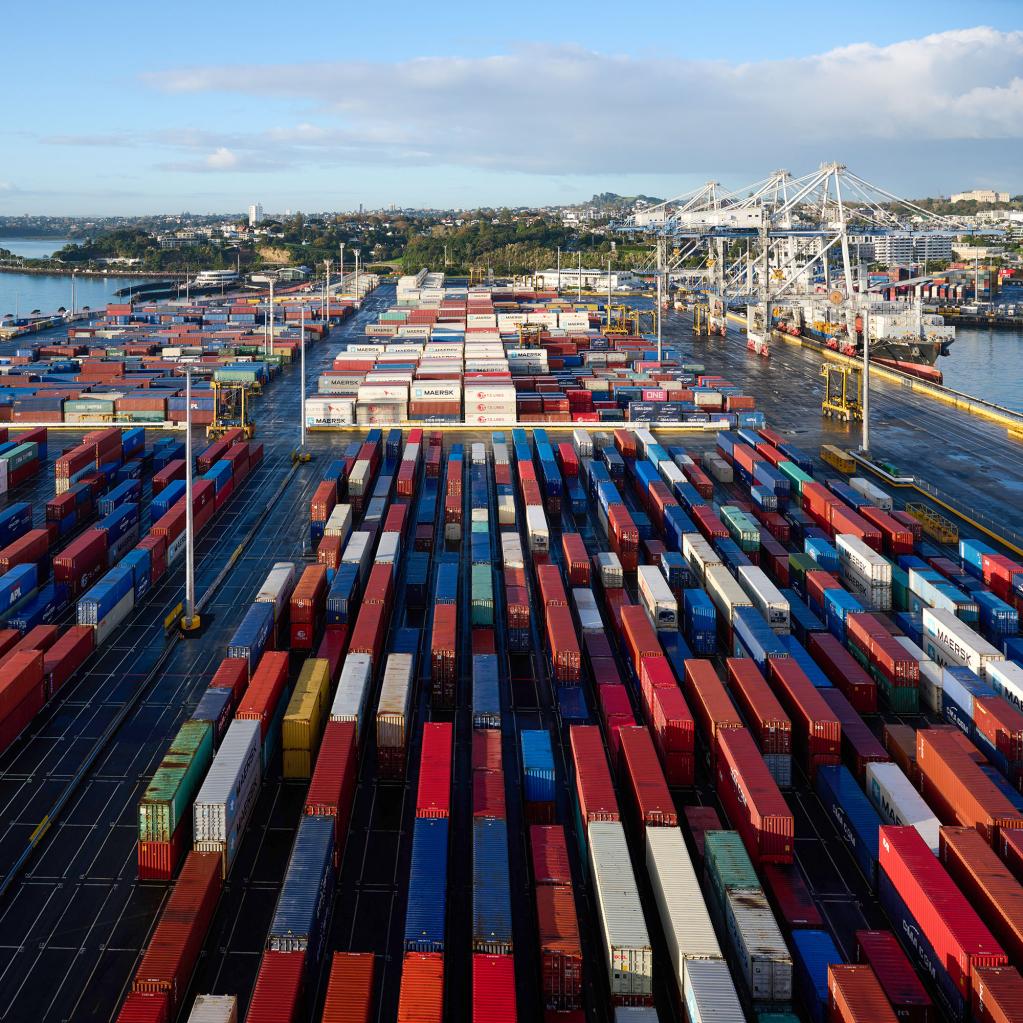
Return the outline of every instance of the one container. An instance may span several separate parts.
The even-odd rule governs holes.
[[[449,820],[438,818],[417,818],[413,830],[412,859],[409,874],[409,884],[404,936],[405,951],[443,952],[445,945],[446,902]]]
[[[894,1008],[898,1019],[911,1023],[929,1023],[933,1016],[933,1003],[894,934],[889,931],[856,931],[857,961],[868,964],[874,971],[887,998]]]
[[[726,923],[728,936],[750,997],[756,1002],[785,1003],[792,999],[792,960],[764,893],[758,889],[729,889],[726,899]]]
[[[829,968],[828,979],[829,1001],[829,1018],[839,1023],[898,1023],[897,1018],[873,970],[867,965],[835,964]]]
[[[473,844],[473,923],[472,942],[474,951],[505,955],[513,953],[507,826],[503,819],[475,817],[472,824]]]
[[[369,952],[359,953],[334,952],[321,1019],[323,1023],[369,1023],[372,1011],[375,967],[375,955]]]
[[[684,969],[683,998],[690,1023],[745,1023],[747,1017],[740,1003],[727,963],[721,960],[686,959]]]

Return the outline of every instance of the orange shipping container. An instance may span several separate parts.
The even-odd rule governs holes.
[[[374,953],[354,953],[334,952],[331,967],[326,997],[321,1018],[322,1023],[368,1023],[371,1017],[375,958]]]
[[[867,965],[831,964],[828,968],[828,1023],[899,1023],[895,1013],[887,999],[872,968]]]
[[[401,1023],[442,1023],[443,1015],[444,971],[444,956],[440,953],[406,953],[403,957],[397,1021]]]

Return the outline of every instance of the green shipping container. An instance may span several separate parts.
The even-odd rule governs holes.
[[[801,495],[804,484],[813,482],[812,478],[791,461],[783,461],[778,464],[777,469],[789,479],[796,492]]]
[[[802,581],[805,577],[806,572],[815,570],[819,567],[814,559],[809,555],[805,553],[795,553],[788,556],[790,575],[796,580]]]
[[[132,411],[123,411],[118,413],[119,418],[124,419],[130,422],[154,423],[163,422],[166,418],[165,414],[158,411],[145,411],[136,410]]]
[[[8,463],[8,471],[16,469],[32,461],[38,457],[38,445],[34,442],[28,442],[11,449],[4,454],[0,454],[0,458]]]
[[[471,533],[484,534],[489,533],[489,522],[483,522],[471,521]]]
[[[177,824],[189,814],[191,805],[213,758],[213,731],[211,722],[185,721],[149,784],[139,804],[139,841],[170,841]]]
[[[705,833],[704,853],[707,873],[719,905],[724,906],[727,891],[735,889],[761,889],[761,884],[738,831],[712,830]]]
[[[887,704],[891,710],[897,713],[914,715],[919,713],[919,690],[917,686],[893,686],[886,677],[876,672],[872,672],[882,698]]]
[[[911,604],[911,595],[909,587],[908,573],[896,565],[892,565],[892,587],[893,609],[897,611],[909,611]]]
[[[66,399],[63,403],[63,411],[68,412],[83,413],[112,414],[114,410],[114,401],[98,399]]]
[[[493,578],[491,566],[487,564],[477,564],[472,566],[471,573],[471,625],[476,626],[492,626],[494,622]]]
[[[759,549],[759,530],[746,514],[734,506],[725,505],[720,508],[721,518],[733,539],[744,552],[755,551]]]

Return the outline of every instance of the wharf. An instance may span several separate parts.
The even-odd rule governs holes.
[[[0,908],[0,1019],[108,1021],[115,1013],[169,890],[165,884],[137,883],[135,854],[137,802],[176,729],[204,690],[249,602],[276,560],[306,561],[308,506],[323,467],[349,436],[311,433],[305,443],[315,460],[301,467],[203,614],[203,633],[177,645],[165,670],[133,710]],[[163,618],[181,601],[182,574],[176,570],[136,609],[114,639],[20,741],[0,758],[0,874],[6,873],[102,729],[139,685],[164,648]],[[428,703],[422,669],[405,782],[378,782],[372,743],[366,748],[328,946],[378,953],[377,1020],[395,1018],[419,741]],[[875,452],[1010,527],[1023,532],[1023,450],[995,426],[880,381],[872,392]],[[210,930],[185,1006],[200,992],[236,992],[245,1010],[302,807],[304,785],[279,780],[279,767],[271,769]],[[770,425],[810,452],[825,442],[854,447],[858,433],[820,416],[819,354],[779,344],[768,361],[751,354],[737,330],[724,338],[692,338],[689,318],[669,313],[664,338],[679,341],[686,355],[754,393]],[[257,439],[265,445],[264,463],[203,535],[197,549],[197,591],[202,594],[292,470],[291,453],[297,443],[298,389],[293,367],[260,398]],[[846,957],[853,958],[852,931],[884,924],[883,916],[805,778],[799,777],[789,802],[796,817],[796,857]],[[557,820],[570,821],[570,770],[537,616],[533,617],[530,653],[501,658],[505,758],[508,790],[521,792],[521,767],[511,745],[520,728],[546,727],[556,736]],[[451,846],[447,1018],[463,1019],[469,1002],[470,851],[464,841]],[[515,932],[526,964],[534,957],[526,836],[518,798],[508,803]],[[584,947],[587,1019],[611,1023],[592,890],[583,885],[578,906]],[[454,826],[463,837],[470,819],[470,720],[464,671],[455,714]],[[309,384],[330,366],[337,340],[352,337],[394,300],[388,285],[368,296],[359,312],[307,355]],[[578,528],[591,551],[608,549],[592,508],[582,520],[552,522],[551,559],[561,561],[560,528]],[[520,1019],[542,1019],[537,976],[518,970]],[[400,578],[391,626],[429,627],[430,613],[407,608]],[[33,501],[39,514],[53,487],[52,460],[18,498]],[[664,1022],[682,1019],[662,968],[656,992],[659,1017]],[[310,983],[306,1019],[319,1019],[330,961]],[[702,770],[684,802],[714,804],[712,788]],[[460,619],[468,622],[468,551],[463,543]],[[503,588],[495,587],[498,651],[505,653]],[[490,430],[453,435],[461,443],[489,439]],[[712,448],[713,435],[691,439],[694,452]],[[570,434],[567,427],[547,427],[554,441]],[[469,631],[462,629],[462,664],[470,650]],[[641,877],[641,891],[649,914],[650,889]],[[576,877],[582,876],[574,843]]]

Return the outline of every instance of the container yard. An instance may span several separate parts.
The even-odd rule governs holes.
[[[116,307],[58,340],[41,334],[5,380],[32,377],[33,394],[0,393],[13,458],[0,520],[0,844],[1,1002],[12,1020],[317,1020],[780,1021],[1019,1020],[1023,1011],[1023,795],[1023,555],[965,523],[955,543],[928,535],[905,506],[918,498],[847,457],[852,440],[792,390],[802,352],[760,361],[739,338],[694,339],[684,318],[669,322],[661,361],[648,338],[602,335],[586,309],[554,293],[472,287],[426,272],[323,309],[309,292],[283,297],[273,332],[259,301]],[[979,436],[974,467],[952,479],[908,437],[940,412],[878,386],[878,448],[907,471],[988,508],[1010,542],[1023,520],[1006,492],[1021,473],[1005,431],[946,412],[947,459],[965,465]],[[201,629],[181,633],[186,519],[192,520]],[[178,402],[187,366],[193,375],[192,509],[186,516],[186,458]],[[203,428],[239,413],[211,404],[244,385],[255,433],[229,421],[208,440]],[[303,320],[306,379],[304,462],[299,448]],[[159,388],[162,409],[134,407]]]

